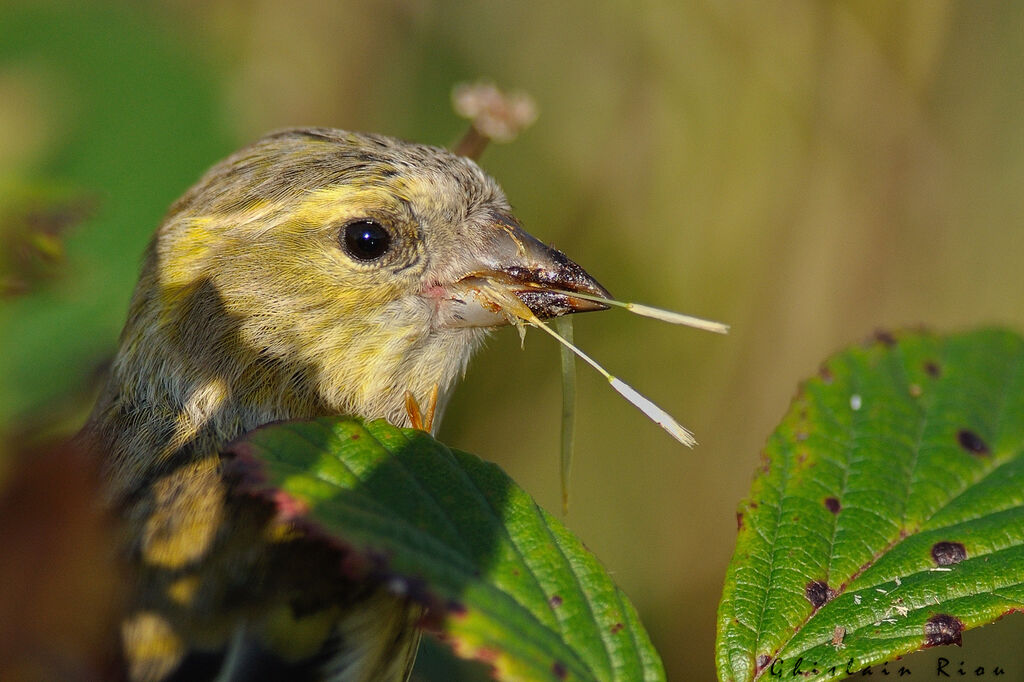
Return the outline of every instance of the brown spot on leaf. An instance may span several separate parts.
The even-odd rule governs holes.
[[[360,434],[356,433],[352,433],[350,437],[351,440],[357,440],[360,438]]]
[[[762,654],[757,657],[755,662],[758,671],[762,670],[768,666],[771,660],[770,656],[766,654]]]
[[[451,599],[446,606],[448,611],[451,615],[459,617],[465,616],[468,611],[467,607],[460,602]]]
[[[939,378],[941,375],[941,368],[939,364],[934,361],[929,360],[924,363],[924,370],[930,377],[935,378]]]
[[[961,447],[972,454],[981,456],[990,454],[990,449],[983,439],[979,435],[973,431],[968,429],[960,429],[957,433],[957,439]]]
[[[558,595],[554,595],[549,599],[549,603],[554,609],[562,605],[563,601],[562,597]]]
[[[896,344],[896,340],[892,333],[887,330],[879,329],[874,332],[874,340],[888,347],[892,347]]]
[[[939,566],[948,566],[957,564],[967,558],[967,554],[964,545],[958,542],[941,541],[934,544],[931,549],[931,555],[934,562]]]
[[[833,497],[828,497],[824,499],[824,505],[830,512],[834,514],[838,514],[841,508],[840,502],[837,498]]]
[[[834,376],[831,370],[826,366],[820,367],[818,372],[819,376],[826,385],[830,385],[834,381]]]
[[[922,387],[918,384],[914,383],[909,385],[908,390],[910,396],[916,398],[921,396],[923,392]]]
[[[618,633],[623,630],[624,626],[621,622],[616,622],[618,623],[613,624],[610,629],[610,633],[614,635]]]
[[[958,619],[948,614],[937,614],[926,621],[924,627],[925,641],[923,645],[925,648],[937,646],[950,645],[962,646],[962,638],[961,634],[964,629],[963,623]]]
[[[835,594],[824,581],[813,581],[808,583],[805,589],[805,596],[812,606],[817,610],[831,599]]]
[[[744,528],[744,514],[741,512],[737,512],[736,515],[737,531],[742,531]]]
[[[556,678],[561,679],[567,679],[568,673],[566,666],[563,662],[559,661],[555,661],[552,666],[552,671]]]

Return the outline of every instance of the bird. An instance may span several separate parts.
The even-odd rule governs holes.
[[[232,493],[221,453],[229,442],[269,422],[348,414],[436,432],[454,387],[489,332],[510,322],[509,316],[479,293],[479,281],[495,282],[522,301],[540,319],[606,308],[604,304],[572,296],[573,292],[607,298],[611,295],[576,262],[523,230],[499,185],[472,160],[439,147],[329,128],[301,128],[272,132],[213,166],[169,210],[149,243],[108,378],[78,438],[102,460],[105,501],[120,519],[127,598],[120,636],[126,678],[139,681],[201,680],[406,680],[419,642],[420,606],[382,586],[338,578],[330,556],[295,528],[283,528],[266,510]]]

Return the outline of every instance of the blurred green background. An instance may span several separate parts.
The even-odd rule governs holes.
[[[709,0],[652,0],[629,3],[527,0],[510,3],[412,1],[342,2],[297,1],[7,2],[0,6],[0,384],[0,412],[6,444],[42,429],[73,429],[84,418],[98,374],[114,349],[145,244],[167,206],[213,162],[270,129],[299,125],[332,125],[447,146],[465,130],[449,104],[453,84],[483,78],[534,95],[541,117],[517,142],[489,148],[480,163],[502,184],[528,231],[564,250],[619,296],[727,321],[734,329],[726,338],[660,324],[613,311],[576,320],[578,344],[695,431],[701,446],[687,452],[581,366],[578,442],[568,523],[606,564],[637,606],[664,658],[670,679],[713,679],[714,612],[734,538],[736,502],[747,492],[763,441],[786,408],[796,386],[828,354],[881,328],[920,326],[949,331],[988,323],[1024,327],[1024,3],[943,1],[734,3]],[[447,412],[441,440],[498,462],[548,509],[559,509],[559,353],[550,340],[532,332],[522,352],[515,332],[503,330],[476,359]],[[1012,666],[1023,679],[1019,617],[967,636],[958,658]]]

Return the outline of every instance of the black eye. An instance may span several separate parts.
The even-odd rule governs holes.
[[[346,225],[343,229],[341,240],[344,247],[348,254],[357,259],[369,261],[379,258],[385,254],[391,245],[391,236],[383,227],[373,220],[360,220]]]

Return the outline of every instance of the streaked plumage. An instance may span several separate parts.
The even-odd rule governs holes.
[[[111,375],[82,435],[105,459],[110,499],[128,521],[127,553],[137,589],[124,630],[126,654],[133,679],[272,679],[276,671],[293,679],[332,677],[349,680],[403,679],[415,653],[418,607],[378,586],[336,580],[331,560],[290,528],[277,527],[262,509],[229,496],[220,471],[219,449],[240,434],[271,421],[334,414],[354,414],[409,425],[403,394],[408,390],[422,403],[439,387],[438,413],[489,327],[504,324],[504,317],[465,293],[472,276],[500,276],[540,317],[604,307],[543,289],[547,286],[607,295],[581,268],[519,229],[501,189],[471,161],[437,148],[326,128],[273,133],[215,166],[173,206],[150,244]]]

